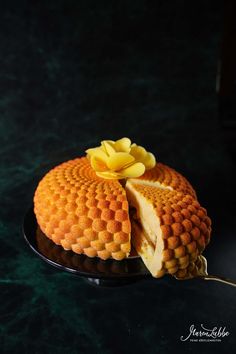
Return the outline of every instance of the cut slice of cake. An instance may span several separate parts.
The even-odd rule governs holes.
[[[173,190],[167,187],[159,186],[155,183],[142,181],[129,180],[126,185],[126,191],[130,209],[131,228],[132,232],[131,236],[131,240],[135,248],[154,277],[160,277],[167,273],[179,276],[184,276],[187,272],[188,267],[193,263],[202,252],[209,241],[211,228],[211,222],[204,209],[192,195]]]

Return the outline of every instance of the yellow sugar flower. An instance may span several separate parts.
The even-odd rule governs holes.
[[[86,150],[87,156],[90,160],[92,168],[96,171],[97,176],[108,179],[118,179],[139,177],[144,173],[146,169],[150,169],[154,167],[156,163],[155,157],[152,153],[148,152],[141,146],[135,144],[131,144],[131,140],[125,137],[116,141],[108,140],[102,141],[100,146]]]

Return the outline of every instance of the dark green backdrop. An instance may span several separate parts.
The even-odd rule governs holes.
[[[180,282],[168,277],[159,280],[139,282],[134,285],[115,289],[102,289],[89,286],[81,279],[51,268],[30,251],[23,239],[21,228],[23,216],[32,202],[34,190],[40,178],[54,165],[70,158],[83,155],[86,148],[95,146],[103,139],[116,139],[125,135],[154,152],[158,160],[170,165],[186,175],[196,188],[201,203],[207,208],[213,223],[212,242],[205,254],[208,259],[209,272],[236,279],[235,262],[235,166],[224,142],[218,119],[216,84],[217,63],[219,59],[222,28],[222,4],[214,1],[92,1],[20,1],[1,2],[0,21],[0,154],[1,174],[0,194],[1,198],[0,219],[0,353],[97,353],[101,354],[146,353],[173,353],[179,346],[183,353],[230,353],[235,343],[235,289],[212,282],[188,281]],[[191,323],[198,327],[202,324],[209,328],[225,326],[231,334],[220,343],[182,343],[179,336],[187,334]]]

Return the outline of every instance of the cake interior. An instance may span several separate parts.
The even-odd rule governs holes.
[[[157,215],[151,202],[147,200],[144,196],[135,189],[134,184],[137,181],[127,181],[126,188],[127,198],[129,202],[130,208],[131,229],[132,229],[131,237],[131,241],[134,247],[153,276],[157,277],[163,275],[162,266],[162,252],[164,248],[164,244],[162,236],[162,232],[160,226],[160,221]],[[154,185],[149,182],[148,185]]]

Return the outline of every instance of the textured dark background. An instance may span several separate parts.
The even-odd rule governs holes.
[[[22,218],[32,201],[34,190],[40,178],[53,166],[72,157],[83,155],[86,148],[96,146],[103,138],[114,139],[127,136],[156,154],[157,159],[185,174],[195,187],[200,201],[208,210],[213,222],[212,242],[205,254],[208,259],[210,273],[236,278],[235,261],[235,165],[226,144],[219,120],[216,86],[217,64],[220,58],[223,22],[222,2],[210,1],[93,1],[18,1],[1,2],[0,21],[0,135],[1,139],[0,160],[1,167],[0,250],[1,263],[0,294],[0,353],[119,353],[171,353],[179,347],[185,353],[230,353],[235,343],[235,289],[220,284],[196,281],[179,282],[171,278],[140,282],[131,286],[114,289],[100,289],[87,285],[83,280],[50,268],[34,255],[26,246],[21,231]],[[199,327],[202,322],[208,328],[226,326],[231,335],[218,343],[181,343],[179,337],[188,333],[191,323]]]

